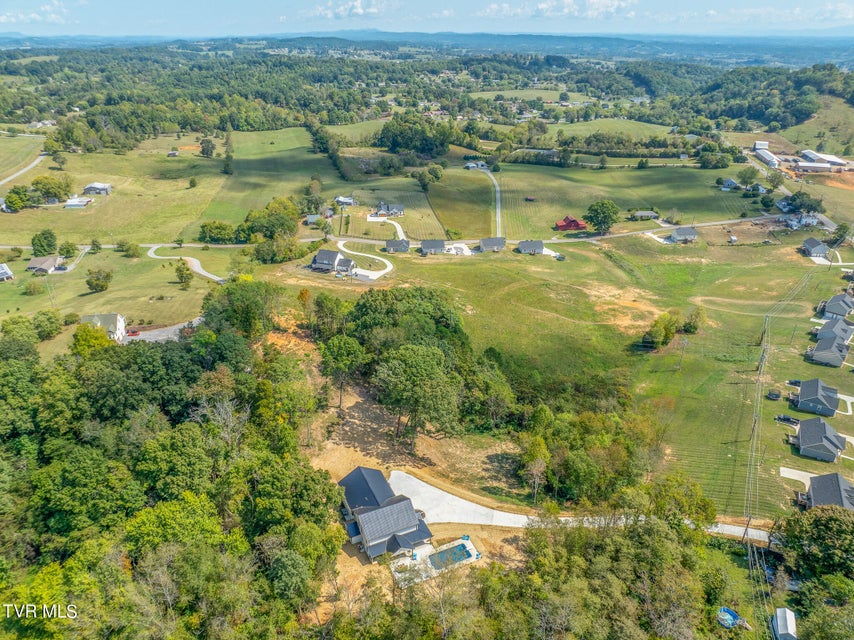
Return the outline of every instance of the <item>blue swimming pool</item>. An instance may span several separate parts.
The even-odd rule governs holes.
[[[455,546],[435,553],[429,556],[429,560],[432,566],[437,570],[445,569],[454,564],[468,559],[473,556],[466,545],[461,543]]]

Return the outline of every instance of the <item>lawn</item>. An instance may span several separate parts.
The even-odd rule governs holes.
[[[44,142],[43,137],[17,136],[0,136],[0,180],[1,180],[23,168],[35,159],[41,150]],[[8,187],[13,185],[6,184],[0,187],[0,192],[4,194],[8,191]],[[49,159],[43,161],[49,163]]]
[[[0,321],[10,315],[23,314],[28,315],[42,309],[57,308],[63,315],[73,312],[83,315],[94,313],[119,312],[134,323],[174,324],[186,321],[198,315],[203,297],[213,284],[205,279],[195,278],[189,290],[182,292],[176,280],[174,270],[166,260],[155,260],[145,257],[130,259],[111,250],[95,255],[86,255],[74,270],[64,273],[58,272],[39,279],[24,271],[27,257],[9,264],[16,275],[15,280],[0,283]],[[113,271],[113,279],[108,291],[91,294],[85,283],[88,269],[107,269]],[[26,284],[34,279],[43,282],[46,290],[42,294],[30,296],[24,294]]]
[[[348,207],[347,212],[350,216],[350,228],[342,227],[343,235],[376,239],[389,239],[396,237],[394,227],[388,224],[367,221],[367,215],[374,210],[379,200],[391,204],[402,204],[405,208],[405,216],[395,219],[402,227],[408,238],[417,240],[446,237],[444,228],[437,218],[426,195],[412,178],[386,178],[372,181],[369,187],[363,186],[352,190],[353,195],[361,205],[354,207]],[[333,222],[333,233],[339,234],[339,222]]]
[[[160,247],[154,254],[161,256],[175,256],[190,257],[198,259],[204,269],[211,273],[224,278],[228,276],[233,258],[241,252],[244,248],[218,247],[212,244],[208,250],[200,247]]]
[[[525,165],[504,165],[496,177],[502,188],[502,221],[505,236],[516,239],[563,237],[553,229],[554,223],[568,214],[580,219],[591,203],[601,199],[611,199],[627,214],[629,208],[658,209],[664,217],[674,215],[683,223],[700,222],[738,218],[745,211],[750,215],[758,215],[759,207],[736,193],[721,192],[714,184],[715,178],[730,176],[731,170],[703,170],[691,168],[663,168],[612,170],[598,170],[578,168],[560,168]],[[525,199],[535,198],[534,203]]]

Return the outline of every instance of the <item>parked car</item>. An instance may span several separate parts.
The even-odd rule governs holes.
[[[140,335],[140,331],[138,330],[130,330],[132,331],[128,331],[127,334],[130,337],[135,337]]]
[[[800,387],[801,383],[801,380],[793,379],[794,380],[789,380],[788,379],[787,384],[793,386]]]
[[[776,416],[776,421],[792,425],[799,425],[799,420],[792,417],[786,414],[781,414]]]
[[[67,271],[68,269],[68,267],[64,265],[59,265],[55,267],[55,271]]]

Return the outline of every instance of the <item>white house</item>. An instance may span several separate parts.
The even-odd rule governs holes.
[[[83,316],[80,321],[81,323],[90,324],[96,327],[103,327],[107,332],[108,337],[118,343],[123,342],[126,336],[126,321],[124,317],[117,313],[108,313],[104,314],[96,314]]]

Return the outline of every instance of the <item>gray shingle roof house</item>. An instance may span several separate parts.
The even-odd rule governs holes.
[[[107,313],[103,314],[96,314],[83,316],[79,321],[83,324],[90,324],[96,327],[103,327],[107,332],[109,338],[119,343],[123,341],[126,336],[126,322],[124,317],[117,313]]]
[[[312,270],[322,272],[330,272],[334,271],[351,274],[355,267],[354,261],[343,256],[340,252],[330,250],[320,249],[313,259],[311,266]]]
[[[825,257],[828,252],[828,248],[826,244],[812,237],[806,239],[802,244],[802,252],[808,257]]]
[[[405,210],[404,205],[398,204],[388,204],[381,201],[377,204],[376,214],[380,216],[393,217],[398,217],[403,216]]]
[[[843,319],[835,318],[828,321],[816,329],[816,338],[820,340],[831,337],[840,339],[847,343],[854,334],[854,325]]]
[[[441,253],[445,251],[445,240],[423,240],[421,243],[421,253],[423,256]]]
[[[696,242],[698,235],[696,230],[692,227],[679,227],[681,228],[674,229],[669,238],[674,242],[681,243]]]
[[[839,404],[837,389],[829,387],[820,380],[816,378],[802,382],[795,403],[800,410],[820,415],[831,417],[835,414]]]
[[[45,256],[41,257],[33,257],[28,263],[25,269],[34,273],[53,273],[57,266],[62,263],[62,258],[57,256]]]
[[[808,353],[811,360],[816,363],[829,366],[840,367],[844,364],[849,352],[849,348],[843,339],[836,337],[827,337],[820,340]]]
[[[797,636],[796,621],[794,612],[787,608],[777,608],[771,622],[772,631],[774,636],[774,640],[798,640]]]
[[[6,263],[0,263],[0,282],[14,279],[14,275],[13,273]]]
[[[822,310],[825,318],[831,319],[834,318],[844,318],[854,310],[854,298],[846,293],[842,293],[831,297],[825,304]]]
[[[631,218],[635,220],[642,220],[657,219],[660,215],[654,211],[650,210],[639,210],[632,213]]]
[[[735,188],[739,186],[737,181],[730,178],[728,178],[723,181],[721,189],[724,190],[729,190]]]
[[[796,440],[800,455],[826,462],[835,462],[840,454],[846,449],[846,439],[838,434],[834,429],[821,418],[814,418],[800,422]]]
[[[320,220],[321,216],[318,214],[310,214],[305,217],[303,225],[310,225],[314,224]]]
[[[481,252],[491,251],[495,252],[505,250],[506,242],[504,237],[491,237],[489,238],[484,238],[480,240],[480,248]]]
[[[110,195],[112,188],[111,184],[105,183],[94,182],[89,184],[84,187],[83,192],[84,195]]]
[[[519,242],[517,249],[519,253],[534,255],[539,255],[544,253],[544,244],[542,240],[525,240]]]
[[[854,510],[854,486],[838,473],[824,475],[812,477],[807,495],[807,503],[810,508],[822,505],[834,505],[843,507],[850,510]]]
[[[422,518],[414,509],[410,499],[402,495],[395,495],[382,473],[375,469],[358,467],[337,483],[345,489],[343,511],[350,543],[359,543],[372,561],[385,553],[396,555],[403,553],[409,554],[418,545],[429,543],[432,533]]]
[[[386,252],[391,254],[396,253],[405,253],[409,252],[410,248],[410,244],[409,240],[405,239],[398,239],[394,240],[387,240],[385,246]]]

